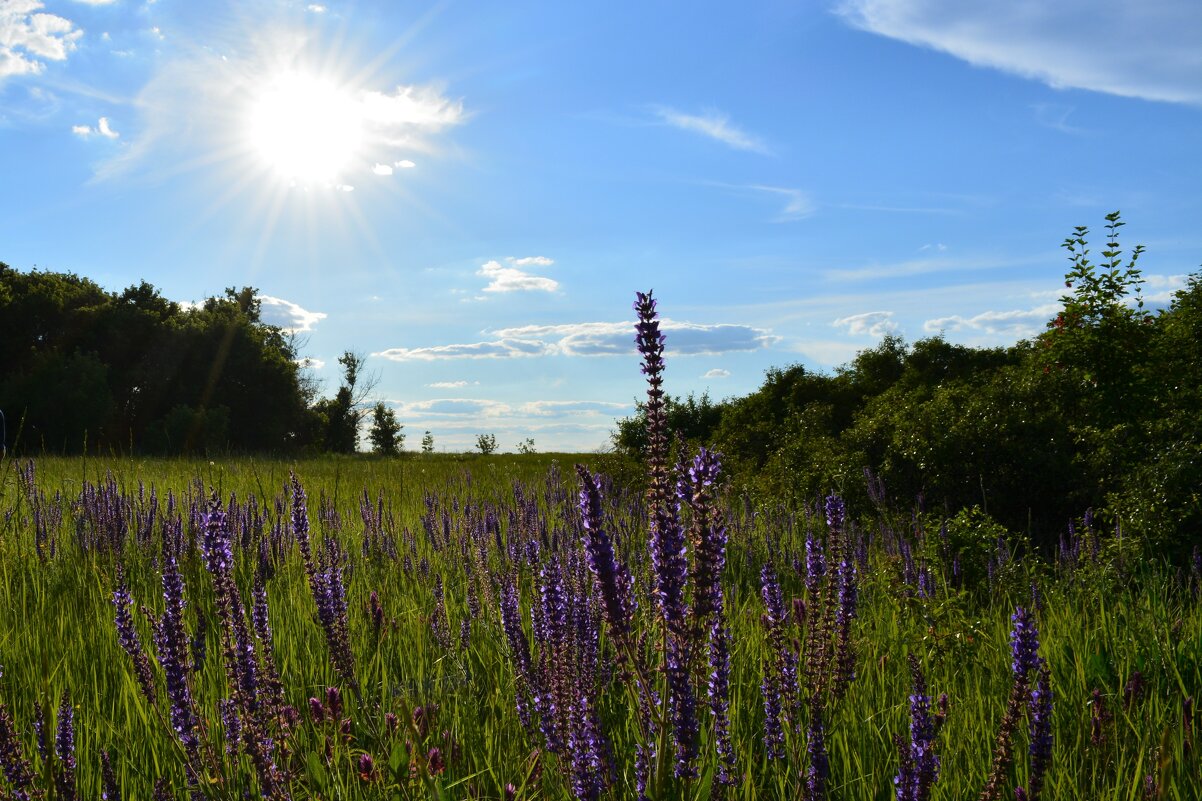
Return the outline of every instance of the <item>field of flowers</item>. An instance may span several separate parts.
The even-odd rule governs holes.
[[[663,343],[651,297],[639,295],[637,339],[648,383],[649,452],[638,488],[611,481],[596,457],[513,456],[283,462],[242,459],[209,462],[72,459],[7,460],[0,473],[0,797],[137,799],[620,798],[995,799],[1202,798],[1202,762],[1194,700],[1202,687],[1202,559],[1180,570],[1140,558],[1083,514],[1052,559],[990,529],[893,504],[874,485],[875,512],[853,518],[835,494],[795,511],[730,493],[716,452],[679,453],[662,416]]]

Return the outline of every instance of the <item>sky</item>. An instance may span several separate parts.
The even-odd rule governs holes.
[[[773,365],[831,371],[889,334],[983,346],[1006,345],[1039,332],[1056,312],[1069,265],[1061,243],[1077,225],[1089,225],[1098,252],[1106,213],[1122,210],[1126,245],[1144,244],[1145,298],[1161,308],[1202,262],[1202,8],[1196,0],[982,0],[848,0],[797,2],[380,2],[0,0],[0,260],[15,268],[76,272],[114,291],[146,279],[175,301],[196,302],[230,287],[257,287],[265,319],[296,332],[306,364],[331,395],[339,385],[338,355],[356,350],[379,377],[374,396],[394,406],[413,450],[428,429],[438,450],[467,450],[486,432],[507,452],[530,437],[538,450],[598,450],[644,390],[633,341],[633,293],[654,289],[667,338],[666,389],[720,399],[754,392]]]

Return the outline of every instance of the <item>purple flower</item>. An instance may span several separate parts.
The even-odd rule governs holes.
[[[807,730],[807,752],[809,759],[809,765],[807,771],[806,794],[807,801],[819,801],[826,797],[826,782],[829,777],[829,760],[825,744],[824,727],[821,702],[815,697],[810,706],[810,718]]]
[[[1039,647],[1038,630],[1032,615],[1022,607],[1017,607],[1012,617],[1013,627],[1010,639],[1012,652],[1012,671],[1017,681],[1025,683],[1032,672],[1038,668],[1039,660],[1037,653]]]
[[[188,639],[183,625],[184,597],[184,585],[175,556],[165,553],[162,580],[165,608],[157,627],[155,642],[158,659],[164,670],[170,707],[170,716],[172,725],[185,748],[190,754],[199,745],[194,732],[197,723],[191,693],[187,679],[189,670],[188,657]]]
[[[595,578],[596,585],[601,595],[606,621],[616,639],[624,638],[629,628],[629,598],[630,578],[616,560],[611,538],[602,523],[601,490],[595,477],[583,466],[577,465],[576,469],[582,485],[579,501],[583,521],[584,543],[588,566]]]
[[[21,744],[10,715],[5,705],[0,702],[0,765],[10,785],[13,798],[19,801],[28,801],[32,796],[31,789],[35,778],[28,761],[24,757]]]
[[[761,593],[766,609],[765,618],[770,646],[770,656],[765,658],[761,688],[764,702],[765,719],[764,740],[769,760],[784,758],[784,745],[782,723],[782,693],[788,693],[796,684],[796,669],[792,652],[787,643],[784,628],[787,614],[781,589],[775,571],[770,563],[766,563],[761,571]]]
[[[132,599],[125,584],[123,575],[119,570],[118,577],[118,585],[113,594],[112,602],[115,609],[115,621],[119,644],[128,655],[133,663],[135,677],[146,699],[154,706],[156,698],[155,685],[151,666],[135,628],[130,610]]]
[[[121,801],[122,797],[120,789],[114,772],[112,766],[108,750],[101,750],[101,760],[102,764],[101,771],[102,788],[101,797],[102,801]]]
[[[805,544],[806,560],[806,586],[811,598],[815,597],[820,587],[821,581],[826,572],[826,566],[825,555],[821,541],[817,539],[812,530],[807,532]]]
[[[63,801],[73,801],[77,798],[76,785],[76,769],[74,713],[68,694],[64,692],[58,709],[55,739],[55,753],[59,768],[55,775],[57,798]]]
[[[1050,685],[1050,670],[1045,659],[1041,660],[1038,670],[1038,678],[1030,699],[1029,750],[1030,756],[1029,795],[1032,801],[1039,798],[1043,784],[1043,777],[1051,762],[1053,741],[1052,726],[1052,691]]]
[[[726,786],[735,784],[736,759],[730,736],[729,706],[730,676],[729,630],[725,625],[720,611],[716,616],[710,630],[708,698],[713,722],[714,741],[718,760],[717,784]]]
[[[694,549],[693,594],[693,616],[700,623],[704,623],[707,617],[715,611],[720,601],[720,579],[725,565],[727,536],[715,496],[716,485],[721,468],[721,454],[701,447],[687,472],[687,481],[681,480],[678,489],[679,498],[689,507],[691,514],[689,537]]]
[[[913,691],[909,698],[910,704],[910,735],[908,743],[899,737],[899,746],[902,750],[901,768],[895,779],[897,801],[927,801],[932,786],[938,779],[940,760],[934,749],[936,726],[930,711],[931,703],[917,658],[910,654],[909,658],[913,683]]]

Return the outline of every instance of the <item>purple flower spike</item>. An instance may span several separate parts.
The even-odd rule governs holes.
[[[57,716],[57,724],[55,736],[55,754],[60,768],[55,776],[57,798],[63,801],[73,801],[77,798],[74,713],[68,694],[63,692]]]
[[[629,627],[629,600],[630,578],[616,560],[611,537],[602,524],[601,491],[596,478],[583,466],[577,465],[577,472],[582,485],[579,500],[583,520],[584,542],[588,566],[594,577],[602,598],[605,618],[614,637],[619,639],[625,636]]]
[[[1042,788],[1044,775],[1051,762],[1053,741],[1052,724],[1052,702],[1053,696],[1050,684],[1050,670],[1045,660],[1041,660],[1038,670],[1038,677],[1035,688],[1031,695],[1030,704],[1031,713],[1029,731],[1030,774],[1028,783],[1029,797],[1033,801],[1039,798]]]
[[[1037,653],[1039,647],[1038,630],[1032,615],[1022,607],[1017,607],[1012,619],[1014,625],[1011,633],[1012,671],[1017,681],[1026,682],[1031,673],[1038,668],[1039,660]]]

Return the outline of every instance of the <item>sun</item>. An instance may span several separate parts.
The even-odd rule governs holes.
[[[298,71],[284,71],[268,79],[250,101],[246,132],[249,148],[261,165],[291,183],[310,185],[335,184],[360,155],[364,137],[362,108],[353,90],[326,78]]]

